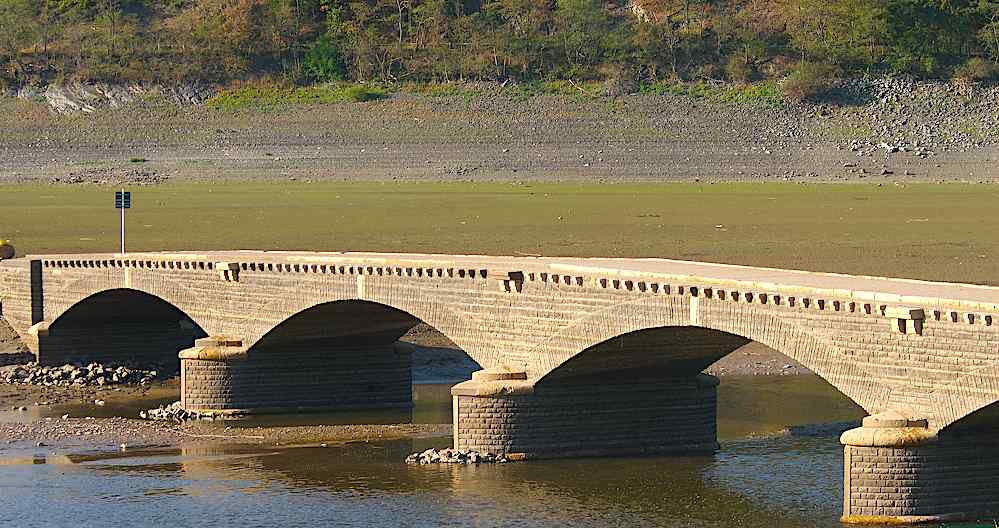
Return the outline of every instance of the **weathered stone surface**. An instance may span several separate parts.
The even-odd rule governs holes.
[[[923,442],[901,447],[857,446],[847,444],[844,448],[846,469],[844,477],[844,522],[866,524],[926,522],[953,520],[969,520],[991,518],[999,511],[999,445],[992,434],[956,435],[943,433],[924,438]]]
[[[703,375],[696,378],[676,379],[663,378],[595,380],[587,379],[538,384],[532,394],[515,393],[472,396],[466,385],[466,390],[455,390],[455,448],[533,458],[660,453],[702,453],[716,451],[716,378]]]
[[[280,350],[261,350],[244,358],[232,357],[223,360],[181,359],[181,407],[205,415],[235,415],[286,412],[387,408],[410,408],[412,404],[411,356],[409,347],[396,347],[391,344],[355,346],[309,342],[284,345]]]
[[[0,301],[3,315],[42,363],[63,363],[69,358],[90,359],[80,345],[100,339],[111,356],[149,349],[151,356],[190,347],[193,339],[207,335],[239,337],[252,357],[254,346],[274,329],[317,306],[339,305],[334,319],[349,322],[328,328],[320,323],[322,313],[293,329],[302,337],[333,338],[363,334],[389,336],[421,320],[441,331],[484,368],[507,367],[523,370],[531,381],[564,374],[563,368],[586,372],[619,365],[640,369],[674,370],[690,376],[740,342],[756,340],[802,363],[871,413],[906,408],[927,419],[930,429],[939,430],[999,400],[999,327],[992,322],[999,311],[998,288],[797,272],[659,260],[562,259],[246,251],[217,253],[167,253],[37,256],[0,262]],[[113,298],[112,306],[138,304],[137,294],[157,299],[178,313],[161,310],[154,319],[118,320],[131,311],[97,309]],[[29,327],[45,324],[49,334],[29,335]]]

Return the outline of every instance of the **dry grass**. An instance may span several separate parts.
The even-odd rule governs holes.
[[[827,271],[999,284],[999,272],[992,263],[999,254],[999,210],[995,207],[999,190],[993,186],[923,184],[903,186],[748,184],[619,184],[513,184],[224,182],[173,184],[133,189],[135,208],[128,213],[129,247],[134,250],[247,249],[351,250],[500,254],[661,257]],[[114,252],[118,243],[118,221],[111,188],[92,186],[17,185],[0,187],[3,197],[0,237],[11,239],[20,252]]]

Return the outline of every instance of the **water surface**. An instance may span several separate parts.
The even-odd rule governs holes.
[[[0,470],[0,524],[29,527],[130,526],[136,525],[205,526],[236,524],[243,526],[556,526],[605,527],[610,525],[684,527],[834,527],[841,512],[842,452],[837,433],[864,413],[816,376],[723,379],[719,395],[719,434],[723,450],[708,456],[558,460],[483,466],[409,466],[400,462],[412,451],[449,445],[449,437],[288,449],[202,448],[149,451],[127,455],[53,455],[41,450],[28,456],[9,453]],[[411,419],[425,424],[451,421],[448,387],[418,385]],[[324,422],[381,421],[399,416],[391,413],[322,415]],[[840,423],[823,427],[788,427],[816,423]],[[289,424],[303,418],[295,416],[275,420]]]

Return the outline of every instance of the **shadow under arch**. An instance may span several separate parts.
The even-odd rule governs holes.
[[[620,383],[691,379],[706,371],[706,369],[745,347],[755,345],[765,347],[781,358],[797,363],[799,360],[751,339],[728,332],[697,326],[665,326],[636,330],[606,340],[585,349],[542,377],[535,386],[542,388],[552,385],[561,384]],[[846,393],[827,380],[819,373],[815,373],[821,384],[823,394],[835,393],[861,412],[864,408]],[[813,372],[808,364],[798,363]],[[997,405],[997,423],[999,423],[999,405]],[[745,370],[752,370],[752,365]]]
[[[139,290],[122,288],[101,291],[85,298],[76,303],[49,324],[47,334],[39,345],[39,361],[44,364],[58,364],[70,362],[97,362],[158,367],[167,371],[175,371],[180,364],[176,354],[181,350],[193,346],[195,340],[208,335],[190,316],[164,299]]]
[[[689,325],[664,325],[630,331],[605,339],[574,354],[536,381],[529,393],[497,393],[473,391],[470,385],[459,398],[457,443],[462,447],[501,451],[541,457],[593,456],[665,453],[708,453],[718,449],[718,378],[701,373],[706,367],[751,342],[749,338],[721,330]],[[832,386],[855,404],[850,395]]]
[[[615,341],[629,343],[632,347],[649,351],[664,345],[670,336],[684,336],[716,342],[718,350],[710,353],[710,343],[693,357],[678,356],[671,364],[690,371],[698,366],[705,367],[751,341],[762,344],[799,363],[828,383],[869,414],[877,413],[889,402],[891,391],[889,385],[867,382],[870,376],[863,366],[835,346],[808,329],[753,305],[726,305],[727,312],[709,312],[696,326],[685,322],[687,309],[646,310],[636,305],[632,317],[588,317],[575,322],[549,341],[536,348],[534,353],[549,356],[548,367],[540,373],[539,379],[545,379],[580,356],[588,355],[595,351],[610,352]],[[566,355],[561,351],[570,343],[575,344],[577,352]],[[587,337],[581,339],[567,339],[565,335],[578,331]],[[687,346],[706,345],[687,339]],[[630,308],[630,303],[617,308],[622,311]]]
[[[404,311],[384,304],[361,300],[337,300],[314,305],[289,316],[270,330],[254,343],[249,345],[248,355],[264,351],[269,353],[280,352],[280,344],[309,342],[366,343],[376,343],[395,342],[413,328],[423,323],[420,319]]]
[[[637,330],[616,336],[584,349],[542,377],[537,384],[552,383],[586,379],[597,376],[646,377],[650,376],[676,378],[685,378],[695,376],[709,366],[739,348],[751,342],[751,340],[731,333],[695,326],[668,326]]]
[[[402,310],[380,303],[361,300],[337,300],[317,304],[293,314],[271,329],[255,342],[248,344],[245,359],[208,366],[195,362],[186,363],[185,371],[207,381],[203,390],[211,392],[207,387],[221,387],[219,394],[204,394],[204,402],[223,402],[200,404],[198,393],[188,396],[192,408],[227,411],[237,414],[266,414],[387,409],[411,409],[413,404],[413,358],[421,356],[421,347],[398,341],[416,327],[432,328],[420,319]],[[433,333],[453,344],[448,338],[433,328]]]
[[[984,406],[957,420],[948,424],[939,430],[938,434],[946,436],[955,436],[978,435],[985,433],[993,434],[999,432],[999,400],[988,405]]]

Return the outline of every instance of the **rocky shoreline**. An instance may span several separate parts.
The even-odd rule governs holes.
[[[163,377],[163,367],[147,369],[119,365],[114,366],[91,363],[84,365],[67,364],[60,366],[41,366],[35,362],[28,363],[0,368],[0,382],[11,384],[18,384],[48,386],[94,386],[98,387],[120,385],[144,385]]]
[[[302,182],[321,180],[372,181],[555,181],[578,182],[768,181],[813,182],[999,182],[999,88],[886,78],[842,81],[829,100],[817,103],[780,105],[729,103],[669,91],[594,98],[542,95],[518,99],[491,85],[468,86],[469,92],[438,96],[398,93],[383,101],[223,111],[199,103],[212,92],[180,99],[148,87],[59,87],[44,90],[56,101],[71,95],[94,107],[85,117],[54,114],[42,94],[34,92],[0,99],[0,157],[0,183],[51,182],[57,184],[156,184],[164,181],[274,179]]]

